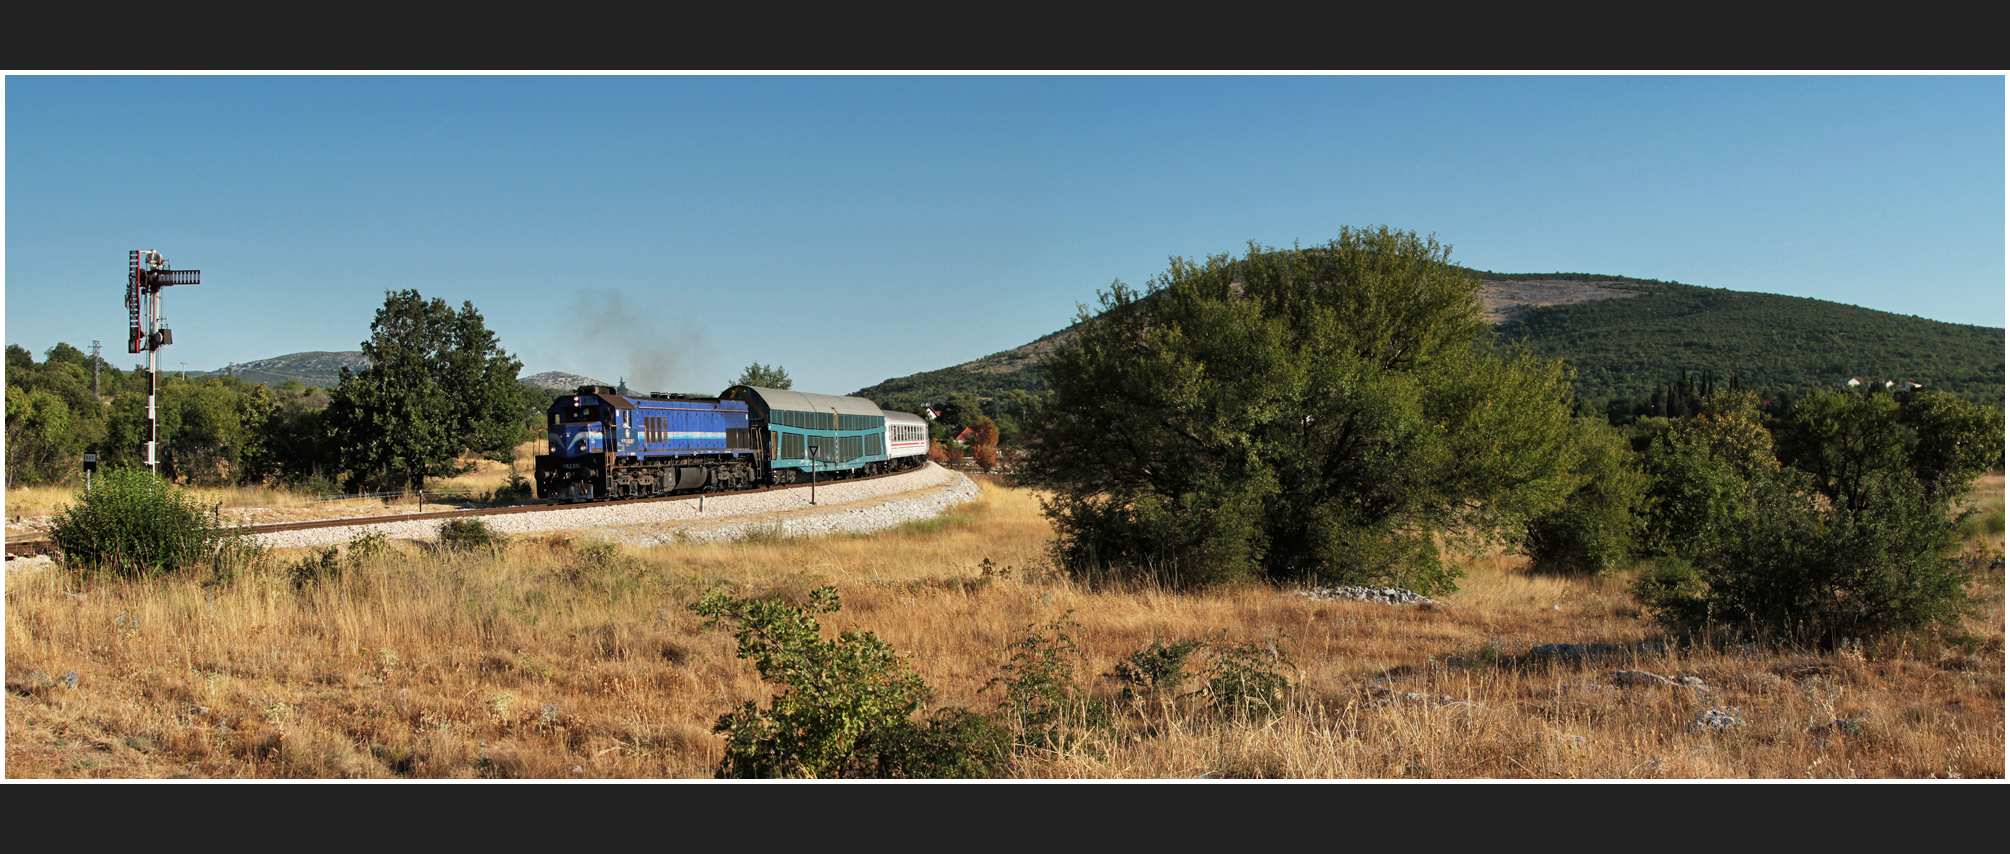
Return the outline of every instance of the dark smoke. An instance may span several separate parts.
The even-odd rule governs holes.
[[[725,387],[707,371],[711,347],[701,323],[695,318],[675,316],[671,312],[639,304],[622,291],[610,289],[587,289],[577,291],[561,325],[568,343],[558,348],[579,365],[565,370],[591,375],[612,383],[625,378],[628,388],[641,394],[655,391],[716,393]]]

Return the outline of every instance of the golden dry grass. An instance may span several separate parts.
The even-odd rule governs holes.
[[[1658,637],[1615,580],[1532,575],[1509,556],[1474,560],[1462,591],[1443,606],[1412,607],[1317,601],[1261,586],[1193,594],[1150,588],[1089,590],[1045,568],[1051,533],[1032,494],[984,482],[981,499],[938,520],[872,536],[629,549],[595,542],[587,532],[517,540],[500,556],[442,556],[408,543],[324,583],[297,590],[280,569],[304,554],[278,554],[275,569],[228,578],[126,582],[82,580],[60,571],[8,574],[6,597],[7,776],[12,777],[603,778],[710,777],[722,750],[711,724],[738,703],[771,695],[722,628],[706,629],[687,607],[711,586],[804,602],[815,586],[836,585],[845,609],[824,619],[826,633],[867,628],[909,658],[943,703],[990,711],[1004,648],[1032,626],[1068,617],[1085,659],[1076,677],[1098,699],[1114,702],[1117,685],[1101,675],[1155,638],[1199,637],[1277,645],[1298,687],[1285,714],[1246,722],[1208,713],[1187,700],[1134,706],[1059,752],[1024,751],[1009,772],[1029,778],[1728,778],[2004,776],[2002,571],[1978,571],[1974,588],[1987,604],[1957,630],[1892,640],[1846,656],[1793,650],[1625,652],[1575,663],[1534,660],[1528,650],[1553,641],[1629,647]],[[1625,668],[1702,678],[1708,690],[1613,687],[1601,677]],[[1691,721],[1708,709],[1735,709],[1742,725],[1719,732],[1690,732]]]

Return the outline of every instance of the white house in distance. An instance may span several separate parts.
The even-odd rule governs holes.
[[[1877,387],[1890,391],[1915,391],[1925,388],[1922,383],[1907,381],[1879,380],[1865,381],[1855,377],[1851,377],[1833,384],[1834,388],[1853,389],[1865,386]]]

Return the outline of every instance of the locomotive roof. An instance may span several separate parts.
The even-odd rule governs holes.
[[[722,398],[731,397],[734,391],[743,388],[751,392],[758,402],[770,410],[809,412],[830,412],[834,409],[838,414],[883,417],[883,413],[877,405],[864,398],[838,396],[752,386],[734,386],[721,395]]]
[[[616,409],[625,410],[638,408],[659,409],[677,409],[682,404],[697,404],[699,409],[720,409],[733,410],[746,408],[745,402],[682,395],[648,396],[616,394],[611,388],[604,387],[582,386],[573,395],[561,395],[555,401],[550,411],[556,412],[560,408],[572,405],[584,405],[590,397]],[[568,403],[568,399],[577,403]]]

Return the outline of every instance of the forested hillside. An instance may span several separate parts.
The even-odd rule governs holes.
[[[1502,342],[1519,342],[1540,355],[1563,358],[1576,370],[1576,394],[1588,400],[1645,397],[1683,371],[1724,381],[1735,375],[1744,387],[1759,389],[1823,387],[1849,379],[1911,381],[1983,404],[2001,406],[2004,382],[2004,329],[1946,323],[1808,298],[1713,289],[1669,282],[1625,280],[1624,287],[1646,293],[1634,298],[1541,307],[1495,327]],[[1533,277],[1479,272],[1487,281]],[[1616,282],[1617,277],[1587,277]]]
[[[1825,387],[1848,379],[1908,381],[1991,406],[2001,406],[2004,393],[2004,329],[1952,324],[1809,298],[1716,289],[1655,280],[1586,273],[1503,273],[1466,271],[1487,284],[1489,314],[1509,318],[1494,327],[1499,342],[1518,342],[1540,355],[1562,358],[1575,370],[1574,392],[1596,409],[1615,399],[1645,401],[1657,387],[1677,382],[1679,376],[1726,385],[1735,376],[1741,386],[1759,391]],[[854,393],[891,408],[910,408],[961,392],[985,398],[1046,391],[1038,368],[1054,345],[1074,331],[1071,327],[1019,348],[960,365],[891,379]],[[1547,291],[1568,283],[1617,291],[1627,298],[1585,298],[1575,302],[1502,304],[1520,289],[1501,285],[1539,285]]]

